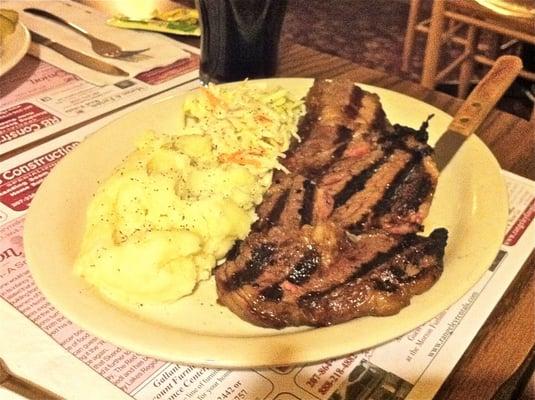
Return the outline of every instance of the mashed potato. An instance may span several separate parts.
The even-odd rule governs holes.
[[[260,201],[271,180],[271,173],[274,168],[280,168],[277,159],[288,147],[291,136],[296,134],[297,121],[303,110],[302,104],[283,89],[245,83],[230,87],[211,87],[191,96],[184,105],[185,117],[184,127],[177,135],[149,132],[139,138],[135,150],[98,189],[87,211],[86,229],[80,253],[75,263],[75,272],[99,289],[106,297],[131,303],[148,303],[171,302],[191,293],[199,281],[207,279],[218,260],[222,259],[236,240],[246,236],[255,217],[254,208]]]

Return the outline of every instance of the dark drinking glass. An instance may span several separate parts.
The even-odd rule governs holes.
[[[197,0],[196,4],[200,14],[201,28],[201,55],[200,78],[204,83],[213,82],[225,82],[241,80],[248,78],[259,78],[273,76],[276,70],[279,37],[286,8],[287,0]]]

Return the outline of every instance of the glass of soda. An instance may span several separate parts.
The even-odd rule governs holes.
[[[200,79],[205,84],[211,82],[218,83],[273,76],[276,72],[279,40],[282,25],[287,4],[287,0],[196,0],[196,5],[200,15],[201,31],[201,54]]]

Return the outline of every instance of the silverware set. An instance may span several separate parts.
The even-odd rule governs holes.
[[[92,35],[86,30],[78,25],[68,21],[45,10],[34,8],[24,8],[25,12],[53,21],[83,36],[90,41],[92,49],[95,53],[103,57],[128,61],[136,61],[135,56],[149,50],[150,48],[135,50],[124,50],[116,44],[98,38]],[[78,63],[103,73],[120,76],[128,76],[128,73],[112,65],[96,59],[87,54],[81,52],[67,47],[35,32],[31,31],[32,41],[48,47]]]
[[[31,30],[30,31],[32,41],[50,48],[68,58],[80,64],[97,71],[105,73],[109,75],[122,76],[128,76],[129,74],[125,71],[115,66],[92,57],[79,51],[67,47]]]

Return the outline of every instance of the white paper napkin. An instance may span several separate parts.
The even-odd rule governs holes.
[[[72,1],[2,1],[2,8],[10,8],[18,11],[21,21],[27,28],[63,45],[115,66],[129,73],[130,77],[134,77],[138,73],[162,66],[168,65],[180,59],[186,58],[191,55],[184,51],[177,42],[161,34],[151,32],[127,30],[108,26],[105,22],[109,17],[96,10]],[[115,43],[124,50],[151,49],[135,57],[135,61],[128,61],[98,56],[92,49],[89,40],[68,28],[47,19],[24,12],[24,8],[30,7],[43,9],[83,28],[97,38]],[[99,86],[109,85],[125,79],[125,77],[108,75],[91,69],[70,60],[48,47],[32,43],[29,53],[68,72],[72,73],[83,79]]]

